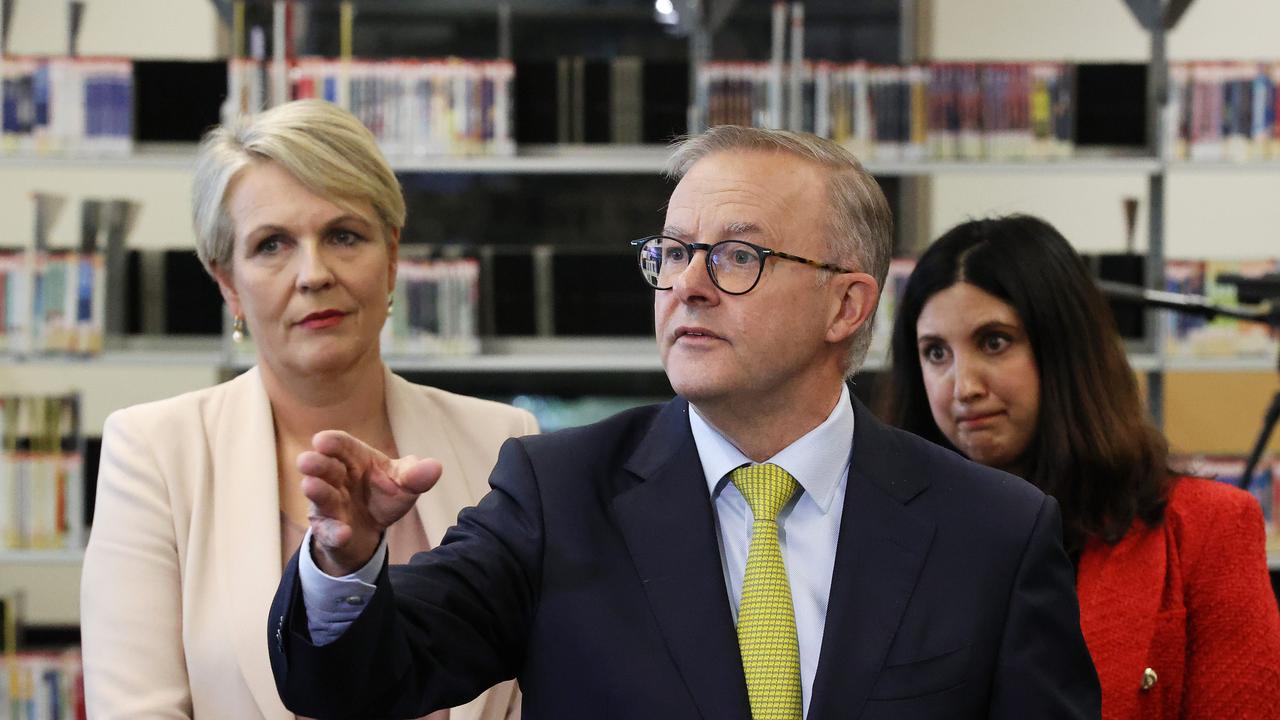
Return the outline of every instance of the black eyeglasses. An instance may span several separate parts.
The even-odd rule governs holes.
[[[631,245],[638,248],[639,268],[648,285],[659,290],[671,289],[677,276],[686,270],[697,250],[706,251],[705,261],[709,277],[716,287],[727,294],[740,295],[750,292],[759,282],[766,259],[771,256],[793,261],[821,269],[841,273],[854,272],[846,268],[785,253],[741,240],[726,240],[711,244],[686,242],[659,234],[631,241]]]

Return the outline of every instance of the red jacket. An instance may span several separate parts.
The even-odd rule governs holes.
[[[1280,612],[1267,575],[1263,520],[1257,502],[1245,492],[1216,481],[1181,477],[1172,489],[1163,524],[1154,528],[1134,528],[1114,547],[1092,539],[1081,557],[1077,580],[1083,632],[1098,672],[1102,690],[1104,720],[1159,718],[1270,720],[1280,718]]]

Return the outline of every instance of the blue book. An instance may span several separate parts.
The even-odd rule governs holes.
[[[78,278],[76,299],[75,318],[76,323],[90,323],[92,318],[95,269],[92,254],[80,254],[78,264]]]
[[[119,123],[117,128],[119,137],[127,139],[132,138],[133,126],[133,86],[131,74],[121,74],[119,79],[118,92]]]
[[[86,74],[83,81],[84,85],[84,137],[89,138],[97,137],[100,133],[100,119],[102,102],[101,93],[101,82],[95,74]]]
[[[50,73],[50,67],[48,62],[40,62],[33,76],[33,125],[38,128],[48,128],[50,121],[49,113],[51,92]]]
[[[23,134],[28,134],[32,131],[34,122],[34,80],[33,75],[28,74],[17,79],[14,87],[17,104],[16,109],[16,132]]]
[[[1268,100],[1269,79],[1265,70],[1260,67],[1254,76],[1252,83],[1252,112],[1250,138],[1255,141],[1266,137],[1269,127],[1267,120],[1268,111],[1271,110]]]
[[[51,667],[44,670],[42,674],[41,681],[44,687],[48,702],[46,708],[47,714],[42,717],[63,718],[63,709],[61,708],[60,673],[58,669]]]
[[[0,132],[7,133],[17,133],[17,95],[16,82],[9,78],[2,78],[0,83],[3,83],[2,94],[3,102],[0,106]]]

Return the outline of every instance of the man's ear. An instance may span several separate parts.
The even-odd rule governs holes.
[[[233,317],[243,317],[243,312],[239,297],[232,281],[232,275],[229,268],[214,264],[211,271],[218,285],[219,290]]]
[[[835,276],[831,281],[839,291],[838,305],[834,306],[832,315],[828,325],[826,340],[833,343],[845,341],[870,320],[879,300],[880,288],[874,277],[865,273],[844,273]]]

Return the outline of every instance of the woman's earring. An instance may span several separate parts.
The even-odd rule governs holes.
[[[387,311],[387,315],[390,316],[393,314],[394,308],[394,294],[388,294]]]
[[[232,341],[238,344],[244,342],[246,331],[246,326],[244,318],[241,315],[234,318],[232,326]]]

